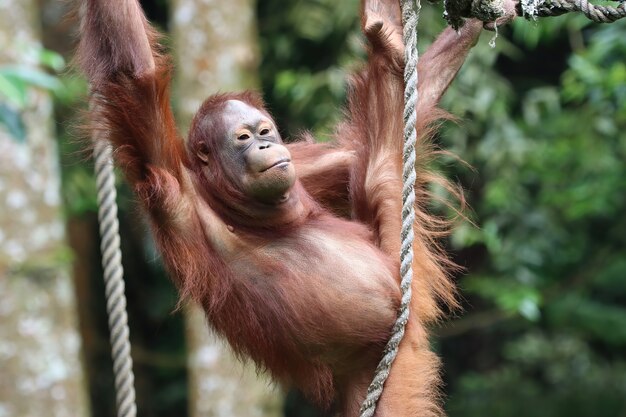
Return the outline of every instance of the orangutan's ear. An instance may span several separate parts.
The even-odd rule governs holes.
[[[209,159],[209,150],[205,143],[200,143],[197,147],[195,151],[196,156],[205,164],[207,164]]]

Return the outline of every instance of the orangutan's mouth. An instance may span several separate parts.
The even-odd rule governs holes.
[[[260,172],[264,172],[276,167],[280,168],[284,168],[285,167],[291,163],[291,160],[288,158],[282,158],[270,166],[260,171]]]

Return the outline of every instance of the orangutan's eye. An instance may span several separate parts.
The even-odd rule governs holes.
[[[250,135],[246,133],[242,133],[244,134],[240,134],[237,138],[239,140],[246,140],[250,138]]]

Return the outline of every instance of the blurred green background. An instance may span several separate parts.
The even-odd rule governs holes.
[[[467,163],[445,155],[431,166],[462,186],[469,207],[445,244],[454,260],[465,269],[455,275],[465,309],[434,330],[433,347],[443,358],[447,413],[453,417],[626,417],[626,94],[626,20],[608,25],[590,24],[583,16],[565,16],[532,22],[520,19],[499,31],[495,49],[488,46],[493,33],[485,33],[442,103],[459,120],[445,124],[436,138],[437,144]],[[364,56],[358,26],[358,1],[315,0],[305,1],[261,0],[254,7],[260,52],[258,75],[264,96],[286,138],[306,129],[323,139],[337,122],[345,95],[345,76]],[[33,88],[47,88],[54,94],[65,219],[74,257],[74,273],[78,294],[85,363],[92,416],[114,416],[114,396],[98,247],[94,182],[90,165],[69,127],[84,99],[85,83],[74,74],[60,71],[60,55],[42,53],[43,70],[36,74],[4,75],[16,87],[0,89],[0,126],[17,141],[28,141],[28,134],[20,117],[22,99],[18,92]],[[189,412],[184,326],[181,314],[171,314],[177,298],[159,263],[145,229],[137,225],[137,209],[129,190],[119,181],[124,258],[140,416],[183,416]],[[444,25],[440,5],[423,6],[419,28],[422,52]],[[167,0],[141,1],[150,19],[167,33],[173,5]],[[292,391],[282,407],[285,416],[321,416]],[[44,39],[45,47],[71,58],[70,48]],[[445,206],[433,203],[432,210],[449,216]]]

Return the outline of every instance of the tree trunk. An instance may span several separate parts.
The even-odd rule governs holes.
[[[195,0],[174,0],[173,5],[172,31],[173,35],[173,50],[176,60],[176,71],[175,98],[177,102],[181,131],[186,132],[191,118],[204,99],[214,92],[246,89],[257,85],[256,70],[258,63],[257,35],[253,0],[231,0],[227,2],[206,2]],[[190,306],[186,311],[190,385],[190,414],[194,417],[235,417],[280,416],[281,396],[265,376],[256,374],[251,365],[244,366],[234,358],[228,347],[209,333],[204,313],[196,306]]]
[[[26,134],[23,141],[18,140],[0,125],[0,264],[0,361],[2,368],[0,383],[0,416],[87,416],[88,410],[80,358],[80,338],[77,331],[74,288],[70,276],[70,256],[65,241],[64,225],[60,205],[60,176],[55,145],[53,141],[52,104],[48,94],[34,88],[29,91],[27,103],[20,113]],[[36,52],[40,49],[38,17],[35,0],[0,1],[0,65],[19,65],[33,68],[37,66]]]

